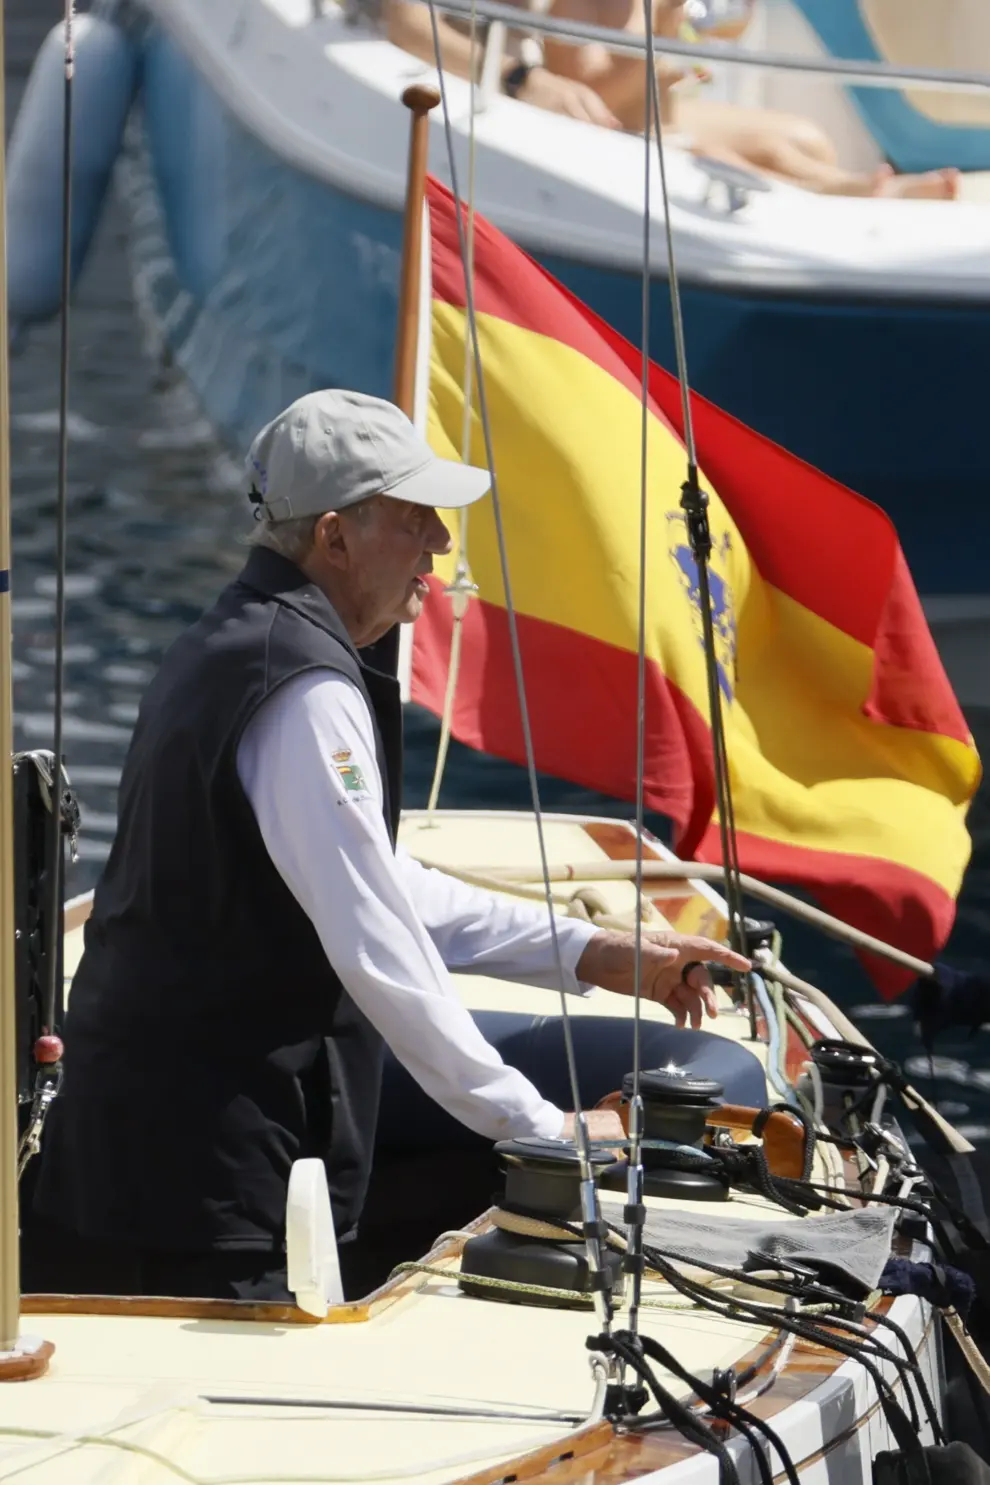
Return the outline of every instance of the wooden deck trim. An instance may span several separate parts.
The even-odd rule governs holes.
[[[21,1300],[21,1313],[32,1314],[197,1319],[255,1324],[314,1326],[322,1324],[350,1324],[367,1322],[431,1281],[431,1275],[414,1272],[399,1274],[362,1299],[332,1306],[321,1320],[290,1304],[259,1301],[171,1297],[53,1294],[24,1294]],[[458,1258],[467,1237],[456,1237],[432,1249],[418,1261],[438,1265]],[[466,1235],[484,1232],[490,1225],[490,1217],[487,1211],[464,1229]]]
[[[272,1324],[316,1325],[321,1322],[292,1305],[263,1302],[163,1297],[59,1294],[24,1294],[21,1299],[21,1313],[25,1315],[75,1315],[91,1317],[108,1316],[196,1319]]]
[[[44,1340],[32,1351],[17,1351],[0,1357],[0,1384],[7,1382],[21,1382],[33,1380],[42,1376],[47,1372],[50,1359],[54,1353],[55,1348],[49,1341]]]
[[[573,1479],[589,1480],[607,1460],[616,1437],[613,1426],[605,1420],[561,1435],[560,1440],[531,1453],[463,1478],[455,1485],[512,1485],[516,1482],[552,1479],[553,1485],[564,1485]]]

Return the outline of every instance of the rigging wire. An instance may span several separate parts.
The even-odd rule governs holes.
[[[71,288],[71,226],[73,126],[72,111],[74,67],[74,0],[66,0],[64,18],[64,48],[61,273],[58,454],[55,559],[56,586],[53,689],[54,739],[50,767],[47,754],[39,751],[31,755],[50,809],[47,881],[43,882],[48,914],[44,933],[47,956],[42,983],[37,988],[41,1002],[40,1028],[34,1044],[35,1079],[29,1119],[17,1145],[17,1180],[21,1179],[30,1160],[40,1152],[42,1135],[49,1109],[61,1090],[63,1046],[55,1030],[63,969],[64,834],[70,834],[73,861],[76,857],[78,809],[63,768],[65,639],[66,619],[66,545],[68,468],[69,300]]]
[[[597,1308],[606,1334],[611,1326],[613,1310],[601,1248],[602,1223],[591,1163],[591,1148],[586,1118],[580,1103],[577,1067],[555,912],[516,613],[513,601],[504,521],[500,498],[472,284],[465,280],[465,307],[470,339],[486,459],[491,481],[491,499],[516,690],[550,932],[553,957],[557,971],[568,1078],[574,1114],[574,1141],[580,1161],[582,1223]],[[448,164],[462,267],[467,268],[467,247],[445,74],[441,54],[436,0],[428,1]]]
[[[642,1245],[645,1217],[642,1147],[644,1112],[641,1090],[642,996],[642,904],[646,715],[646,611],[648,528],[650,400],[649,393],[649,358],[652,162],[650,128],[652,93],[647,87],[645,99],[646,127],[644,133],[644,195],[641,294],[641,425],[637,648],[635,849],[634,981],[632,1085],[628,1116],[627,1218],[629,1222],[629,1250],[624,1264],[632,1279],[628,1327],[631,1335],[637,1336],[643,1272]],[[652,0],[644,0],[648,66],[652,57]]]
[[[651,103],[645,114],[646,135],[649,142],[651,115],[656,129],[656,143],[663,208],[676,368],[682,407],[683,438],[688,462],[687,477],[683,485],[681,503],[698,578],[712,739],[714,779],[731,948],[745,955],[744,916],[734,810],[724,726],[708,568],[712,542],[707,513],[708,495],[700,487],[687,361],[683,313],[672,228],[657,70],[653,57],[652,17],[647,0],[647,51],[646,74]],[[747,989],[751,1040],[757,1040],[755,1001],[751,985]]]
[[[65,0],[64,41],[61,305],[59,369],[59,419],[55,562],[56,574],[54,669],[54,733],[51,796],[51,831],[47,978],[41,1034],[53,1034],[62,957],[61,952],[63,879],[62,762],[64,722],[64,660],[66,617],[66,545],[68,461],[69,332],[69,302],[71,287],[71,236],[74,46],[74,0]]]

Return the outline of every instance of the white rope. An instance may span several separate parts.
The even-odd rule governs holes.
[[[932,965],[862,931],[784,891],[743,872],[740,878],[743,889],[753,896],[781,908],[838,940],[888,959],[918,977],[929,978],[935,973]],[[724,873],[721,864],[675,860],[649,860],[642,865],[642,879],[721,883]],[[549,881],[629,881],[636,874],[633,861],[600,860],[555,866],[549,872]],[[532,868],[510,868],[482,865],[460,868],[444,866],[437,867],[459,877],[515,894],[520,885],[543,880]]]
[[[944,1312],[946,1324],[971,1370],[984,1392],[990,1395],[990,1368],[972,1338],[966,1330],[963,1321],[954,1309],[949,1309]]]

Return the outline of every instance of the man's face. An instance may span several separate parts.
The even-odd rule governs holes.
[[[433,570],[433,557],[451,551],[451,536],[435,509],[388,497],[376,497],[359,510],[342,512],[340,520],[348,552],[349,595],[362,636],[360,643],[367,644],[382,636],[395,623],[409,623],[420,616],[428,589],[425,578]]]

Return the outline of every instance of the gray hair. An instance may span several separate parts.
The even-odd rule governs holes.
[[[272,522],[264,519],[256,521],[246,538],[248,546],[268,548],[287,560],[297,563],[306,557],[313,545],[315,526],[321,516],[317,515],[309,515],[278,522]]]
[[[313,546],[316,523],[322,518],[322,513],[274,522],[264,519],[256,520],[246,539],[249,546],[268,548],[291,562],[298,563],[307,556]],[[370,496],[345,508],[345,513],[363,525],[377,506],[377,496]]]

